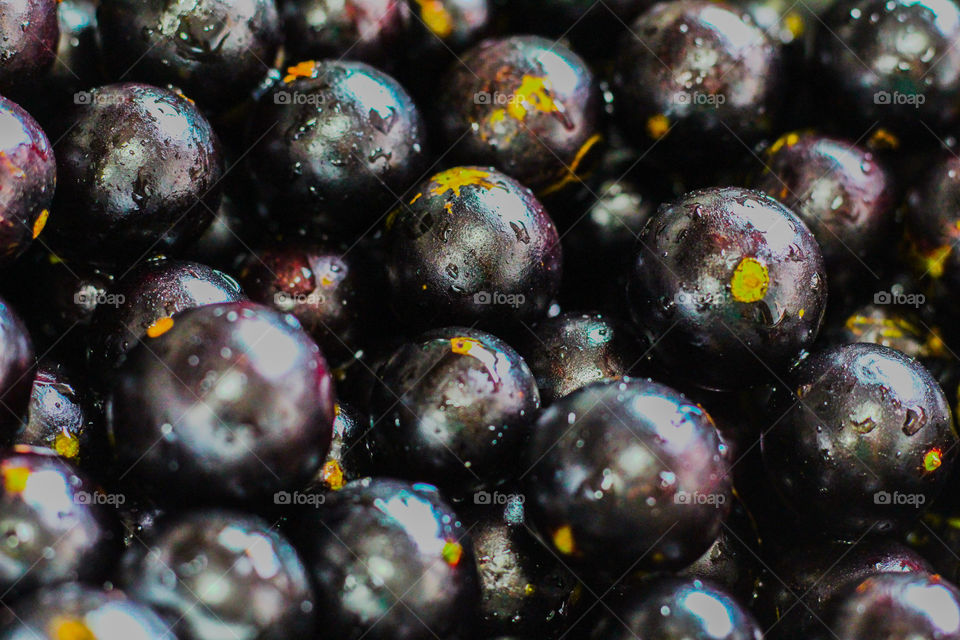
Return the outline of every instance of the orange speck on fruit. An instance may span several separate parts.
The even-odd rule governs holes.
[[[454,353],[461,355],[469,355],[474,348],[480,346],[480,343],[474,339],[466,337],[456,337],[450,339],[451,351]]]
[[[335,491],[339,490],[345,485],[345,481],[342,466],[335,460],[328,460],[323,466],[321,472],[321,477],[324,484],[330,489]]]
[[[423,192],[420,192],[415,195],[409,202],[410,206],[411,205],[413,204],[423,196]]]
[[[940,449],[934,448],[927,452],[924,457],[923,464],[926,471],[931,472],[935,471],[942,465],[942,453]]]
[[[283,83],[290,83],[299,78],[308,78],[313,77],[316,71],[316,61],[304,61],[287,68],[287,74],[283,79]]]
[[[648,135],[653,139],[658,140],[664,136],[670,130],[670,123],[668,118],[663,114],[657,114],[648,118],[646,125],[646,130]]]
[[[79,441],[77,437],[67,431],[61,431],[56,436],[54,440],[54,449],[57,454],[63,457],[71,459],[76,457],[79,452]]]
[[[879,127],[869,138],[868,145],[875,149],[897,149],[900,145],[899,138],[887,130]]]
[[[445,562],[451,566],[457,566],[462,558],[463,550],[462,546],[458,543],[453,541],[448,541],[443,546],[441,554]]]
[[[765,264],[753,257],[744,257],[735,269],[730,282],[732,296],[735,300],[746,303],[759,301],[765,296],[769,286],[769,273]]]
[[[453,31],[453,19],[441,0],[415,0],[419,6],[421,18],[430,31],[441,38],[447,38]]]
[[[554,532],[552,538],[553,543],[559,552],[565,555],[572,555],[576,549],[572,529],[569,525],[563,525]]]
[[[28,467],[19,466],[3,467],[4,490],[8,493],[22,493],[26,487],[31,472]]]
[[[35,240],[40,234],[46,225],[49,215],[49,210],[43,209],[37,219],[34,223],[32,229],[32,236]]]
[[[602,134],[595,134],[587,140],[581,146],[570,165],[564,168],[564,174],[559,181],[545,188],[540,195],[548,195],[561,189],[568,184],[579,180],[578,169],[583,160],[593,147],[595,147],[602,139]]]
[[[468,186],[474,186],[486,189],[491,189],[499,186],[488,180],[491,172],[479,169],[459,167],[455,167],[434,175],[431,182],[437,185],[430,190],[431,195],[444,195],[452,191],[456,197],[460,197],[462,188]]]
[[[544,113],[558,113],[564,110],[562,105],[552,98],[552,87],[547,79],[543,77],[530,75],[523,75],[520,85],[514,92],[506,107],[506,114],[518,121],[524,120],[529,112],[534,111]]]
[[[195,101],[184,94],[182,91],[179,90],[176,92],[178,96],[190,103],[195,105]]]
[[[97,640],[95,635],[84,622],[78,619],[61,616],[57,616],[50,622],[48,627],[50,635],[53,640]]]
[[[170,317],[161,317],[148,327],[146,331],[146,335],[151,338],[155,338],[161,336],[174,326],[174,320]]]
[[[5,152],[0,151],[0,160],[7,171],[16,178],[24,178],[26,175],[23,170],[12,162]]]

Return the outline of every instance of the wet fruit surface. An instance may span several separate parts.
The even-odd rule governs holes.
[[[155,532],[129,550],[123,560],[121,583],[129,595],[153,607],[174,621],[173,629],[179,637],[196,638],[235,637],[242,640],[308,637],[313,627],[313,615],[316,604],[305,569],[292,545],[267,522],[252,516],[220,510],[203,510],[162,521]],[[228,600],[218,596],[223,591],[232,594]],[[223,590],[210,590],[211,581]]]
[[[727,475],[727,460],[715,426],[705,411],[669,387],[647,380],[626,380],[591,384],[557,401],[540,415],[528,453],[529,474],[524,477],[531,519],[557,552],[585,571],[615,571],[614,579],[629,571],[680,568],[696,560],[714,541],[730,505],[730,479]]]
[[[477,590],[474,558],[466,528],[432,486],[378,479],[353,482],[321,504],[305,504],[291,526],[293,539],[298,542],[317,588],[318,614],[318,627],[341,638],[409,639],[429,637],[432,631],[444,637],[457,637],[476,615]],[[353,593],[370,594],[362,598],[350,598]]]
[[[332,437],[333,399],[329,370],[318,348],[293,318],[249,302],[210,305],[190,310],[162,325],[148,341],[137,345],[119,371],[108,414],[112,436],[121,466],[133,477],[143,482],[154,495],[169,500],[238,502],[268,498],[277,491],[304,485],[321,465]]]
[[[223,171],[219,143],[210,125],[194,104],[174,92],[141,84],[129,83],[103,86],[86,94],[66,117],[72,125],[57,147],[58,186],[50,228],[57,248],[66,255],[96,255],[99,261],[131,261],[179,247],[209,224],[219,204],[218,183]]]
[[[56,183],[56,164],[50,142],[35,120],[23,109],[4,97],[0,102],[0,129],[3,133],[0,155],[0,264],[8,264],[24,252],[31,241],[41,234],[47,222]]]
[[[16,312],[4,301],[0,299],[0,367],[0,402],[3,406],[4,410],[0,420],[2,424],[16,424],[17,420],[25,414],[29,399],[32,379],[30,374],[34,364],[34,352],[28,329]]]
[[[950,474],[957,437],[953,427],[950,409],[939,386],[927,370],[900,352],[877,345],[862,343],[837,347],[815,354],[802,364],[775,396],[770,410],[783,419],[763,436],[763,456],[770,478],[792,508],[831,532],[854,539],[869,531],[885,532],[918,517],[922,509],[932,503]]]
[[[414,325],[469,324],[479,322],[485,326],[503,326],[522,321],[532,321],[543,314],[559,286],[561,270],[561,251],[557,230],[549,215],[530,190],[506,175],[488,167],[456,167],[436,174],[418,187],[415,195],[388,220],[390,253],[388,268],[394,303],[399,313]]]
[[[768,368],[783,370],[815,339],[825,310],[827,285],[822,258],[814,236],[796,215],[768,196],[747,189],[719,188],[692,192],[660,208],[640,234],[629,287],[630,309],[636,323],[649,334],[657,359],[672,372],[704,387],[736,389],[768,374]]]
[[[269,70],[281,40],[279,15],[273,0],[258,0],[230,3],[213,0],[184,4],[162,0],[143,2],[131,0],[105,0],[98,9],[99,30],[104,49],[112,53],[107,62],[116,77],[127,75],[162,86],[168,83],[175,85],[203,106],[216,108],[230,105],[247,97],[257,83]]]
[[[578,172],[586,172],[603,142],[598,128],[599,95],[594,77],[582,59],[565,47],[545,38],[527,36],[488,40],[467,52],[443,82],[444,90],[438,105],[446,144],[457,144],[459,154],[473,163],[493,165],[541,194],[554,193],[579,182]]]
[[[249,160],[266,198],[284,211],[281,220],[292,221],[315,219],[325,226],[363,232],[383,219],[393,202],[418,180],[425,164],[426,144],[424,128],[418,110],[407,93],[393,78],[363,63],[332,61],[303,61],[288,67],[281,83],[263,97],[251,125],[250,142],[253,147]]]
[[[439,486],[456,496],[485,487],[493,487],[514,476],[540,405],[539,395],[534,377],[524,361],[512,348],[490,334],[461,327],[451,327],[426,333],[396,350],[380,371],[381,384],[374,391],[370,403],[375,423],[367,438],[375,456],[383,461],[382,475],[423,479]]]
[[[0,47],[0,89],[5,92],[29,79],[43,74],[53,64],[56,54],[59,31],[57,16],[57,0],[16,0],[4,3],[3,9],[0,13],[0,31],[3,35]]]

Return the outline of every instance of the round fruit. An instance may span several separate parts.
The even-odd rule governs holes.
[[[671,373],[707,388],[738,389],[760,381],[771,370],[784,371],[816,338],[825,309],[827,292],[823,261],[815,237],[796,215],[772,198],[748,189],[729,187],[694,191],[660,208],[640,235],[629,287],[633,319],[647,332],[657,358]]]
[[[30,398],[32,378],[31,373],[34,366],[34,350],[28,329],[21,319],[7,303],[0,298],[0,404],[4,409],[0,414],[0,424],[17,424],[20,418],[25,415]]]
[[[59,26],[57,17],[58,5],[57,0],[9,0],[4,2],[0,14],[0,75],[0,88],[4,93],[48,71],[55,59],[59,34]]]
[[[411,324],[433,326],[448,324],[503,326],[534,320],[543,315],[559,288],[561,271],[561,251],[556,227],[548,214],[530,190],[506,175],[490,168],[456,167],[436,174],[421,185],[413,198],[388,219],[390,254],[387,262],[395,309]]]
[[[269,499],[276,491],[304,486],[322,464],[332,438],[333,394],[330,374],[317,346],[293,318],[254,303],[237,302],[198,307],[176,316],[131,351],[118,373],[108,410],[108,420],[120,465],[131,479],[141,482],[154,497],[178,501],[253,502]]]
[[[869,532],[885,532],[915,519],[937,497],[950,475],[958,439],[954,431],[949,405],[935,379],[923,366],[896,350],[873,344],[859,343],[835,347],[818,353],[805,360],[790,377],[790,387],[780,386],[773,399],[770,413],[778,423],[762,434],[763,458],[771,480],[789,506],[815,528],[856,539]]]

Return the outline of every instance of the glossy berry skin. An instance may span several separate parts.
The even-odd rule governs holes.
[[[416,106],[401,85],[385,73],[359,62],[340,61],[306,62],[288,68],[284,81],[261,98],[252,124],[250,144],[256,143],[247,159],[268,201],[282,221],[313,220],[328,228],[366,231],[387,213],[399,194],[403,194],[421,177],[425,159],[425,130]]]
[[[367,285],[369,268],[364,263],[364,256],[347,245],[326,239],[317,243],[282,243],[250,256],[241,269],[240,276],[244,289],[254,301],[273,307],[279,311],[293,314],[316,340],[330,361],[337,362],[347,359],[359,348],[366,300],[364,294],[370,295],[373,291]]]
[[[41,589],[14,603],[12,609],[17,621],[0,632],[2,640],[59,640],[63,638],[94,638],[102,640],[178,640],[168,627],[168,623],[146,605],[132,600],[118,590],[107,591],[78,583],[70,583]]]
[[[533,333],[522,349],[526,362],[535,376],[543,404],[547,405],[568,394],[593,382],[622,378],[640,361],[639,341],[631,329],[616,319],[600,313],[581,313],[571,312],[544,320],[533,327]]]
[[[415,325],[459,324],[492,327],[516,325],[517,321],[530,322],[543,315],[559,288],[562,262],[557,230],[549,215],[530,190],[506,175],[490,168],[456,167],[435,175],[421,185],[411,200],[388,221],[390,253],[388,260],[388,272],[394,305],[401,317]]]
[[[108,419],[121,468],[159,499],[198,502],[246,502],[269,499],[276,491],[305,485],[321,465],[330,443],[333,418],[333,392],[329,370],[318,348],[293,318],[253,303],[241,302],[204,306],[181,313],[163,333],[138,345],[120,368],[108,408]]]
[[[955,246],[960,218],[957,213],[957,208],[960,204],[960,160],[950,155],[944,155],[937,158],[916,185],[908,193],[905,220],[907,257],[914,273],[922,281],[934,283],[933,292],[953,307],[951,292],[960,284],[960,254]]]
[[[629,287],[631,314],[655,345],[654,355],[669,371],[703,387],[718,389],[738,389],[756,382],[771,369],[783,370],[816,338],[825,308],[827,291],[822,256],[812,233],[797,216],[773,199],[752,190],[730,187],[695,191],[661,207],[642,232],[638,242]]]
[[[332,59],[359,60],[380,66],[401,52],[409,19],[409,10],[406,0],[352,0],[345,2],[334,0],[287,0],[281,4],[289,59]]]
[[[462,161],[494,166],[541,194],[556,193],[569,184],[578,185],[577,173],[586,170],[600,148],[601,136],[598,129],[600,99],[595,79],[584,61],[564,45],[538,36],[512,36],[507,38],[486,40],[462,55],[462,64],[455,64],[443,81],[438,107],[440,127],[447,145],[457,144],[457,153]]]
[[[735,499],[718,537],[706,552],[680,572],[679,576],[698,579],[715,584],[728,592],[742,602],[749,602],[753,600],[757,582],[762,566],[760,562],[758,532],[750,514],[739,500]]]
[[[523,447],[529,437],[540,403],[536,382],[525,362],[511,347],[494,336],[481,331],[459,327],[451,327],[428,332],[400,346],[386,362],[380,373],[381,383],[374,388],[370,405],[375,424],[367,437],[376,465],[383,469],[382,474],[433,483],[450,493],[462,495],[483,487],[495,486],[516,475]]]
[[[906,524],[934,501],[950,475],[958,438],[953,428],[950,408],[943,393],[933,376],[920,364],[897,351],[877,345],[862,343],[831,348],[814,354],[797,368],[790,377],[790,388],[778,388],[771,405],[771,415],[783,416],[775,428],[765,432],[762,439],[763,457],[770,479],[787,504],[813,526],[855,540],[868,531],[884,532]]]
[[[67,461],[89,470],[102,467],[107,458],[107,443],[105,427],[92,391],[81,377],[57,361],[43,361],[38,367],[33,383],[27,421],[23,429],[14,438],[14,443],[50,449]]]
[[[638,17],[621,41],[613,82],[618,120],[638,148],[651,151],[652,158],[673,159],[682,158],[685,166],[695,166],[722,153],[741,153],[746,151],[742,145],[755,142],[774,129],[783,93],[780,83],[783,76],[780,49],[764,31],[745,18],[741,10],[706,0],[682,0],[655,4]]]
[[[767,638],[779,640],[799,640],[827,632],[825,616],[828,604],[837,594],[871,576],[883,573],[917,573],[924,575],[931,571],[930,564],[918,554],[899,542],[881,538],[866,538],[854,544],[829,541],[808,542],[795,547],[795,553],[782,554],[773,558],[769,570],[760,583],[754,610],[768,629]]]
[[[120,545],[119,524],[111,507],[97,500],[97,489],[86,477],[51,452],[20,445],[0,453],[0,475],[3,481],[0,505],[3,515],[3,532],[8,541],[0,551],[0,586],[9,593],[24,593],[35,588],[73,580],[94,581],[104,578],[118,555]]]
[[[6,266],[22,254],[33,239],[39,235],[46,223],[56,184],[56,163],[51,145],[46,135],[30,114],[10,100],[0,97],[0,131],[4,132],[0,146],[0,266]]]
[[[211,127],[195,105],[172,91],[142,84],[126,83],[103,86],[89,92],[64,118],[73,125],[57,146],[58,185],[51,228],[58,252],[93,262],[134,261],[149,253],[166,253],[184,245],[208,226],[219,204],[220,194],[218,185],[223,169],[219,143]]]
[[[727,458],[714,423],[706,412],[669,387],[648,380],[628,379],[591,384],[560,399],[540,415],[526,457],[530,470],[524,481],[530,517],[541,533],[566,560],[591,573],[614,571],[614,579],[629,571],[682,568],[699,558],[715,540],[732,501]]]
[[[526,522],[523,495],[502,489],[492,494],[488,492],[477,494],[471,502],[481,504],[466,505],[462,511],[468,523],[477,563],[480,592],[480,609],[483,629],[490,634],[529,634],[541,637],[554,637],[569,624],[577,579],[533,535]]]
[[[919,320],[916,316],[895,306],[871,304],[855,309],[845,320],[842,326],[837,326],[824,333],[831,345],[836,345],[860,342],[877,344],[897,350],[912,358],[918,359],[927,366],[932,366],[941,360],[953,360],[945,351],[942,340]]]
[[[34,366],[34,349],[27,327],[17,313],[4,301],[0,298],[0,404],[3,408],[0,424],[15,424],[18,418],[25,415],[30,398],[32,378],[31,371]]]
[[[956,121],[960,111],[960,53],[952,45],[960,35],[960,7],[954,1],[872,0],[837,3],[824,17],[826,27],[819,31],[816,47],[817,78],[822,82],[819,93],[838,114],[854,121],[849,128],[857,135],[877,124],[895,134],[903,144],[916,144],[919,139],[931,146],[939,144],[927,128],[939,131]]]
[[[877,260],[877,249],[890,243],[896,199],[891,175],[870,152],[849,141],[808,132],[786,134],[774,142],[766,152],[765,169],[754,182],[754,188],[776,198],[801,217],[814,234],[820,246],[827,266],[831,285],[839,286],[853,274],[853,281],[873,280],[871,271],[879,271],[883,263]]]
[[[381,479],[367,479],[351,483],[327,497],[322,505],[304,507],[291,524],[291,533],[313,578],[317,595],[317,627],[333,638],[356,640],[362,637],[372,640],[424,640],[434,637],[460,639],[472,635],[477,614],[476,566],[465,526],[432,486]]]
[[[91,363],[98,368],[109,368],[118,365],[126,354],[142,340],[162,331],[175,315],[185,310],[206,305],[242,301],[246,299],[237,282],[229,275],[200,263],[186,261],[155,259],[143,263],[125,275],[109,292],[105,298],[106,304],[99,305],[94,315],[89,355]]]
[[[173,629],[181,640],[232,638],[238,640],[275,640],[310,637],[316,603],[305,568],[292,545],[267,522],[257,517],[223,510],[201,510],[166,519],[140,544],[133,545],[123,558],[119,582],[131,597],[152,607],[175,623]],[[230,597],[219,597],[225,591]]]
[[[105,51],[110,52],[104,59],[116,77],[130,77],[162,86],[172,83],[205,107],[217,109],[231,106],[247,97],[269,70],[282,39],[281,24],[274,0],[250,0],[243,2],[212,0],[183,4],[169,0],[104,0],[98,9],[99,31]]]
[[[905,640],[909,638],[935,638],[939,640],[960,640],[960,624],[956,621],[960,615],[960,589],[938,576],[913,573],[902,574],[884,574],[869,577],[859,584],[850,586],[846,596],[838,596],[827,623],[832,631],[816,636],[816,640],[837,636],[846,640],[872,640],[878,638]]]
[[[11,0],[4,3],[0,18],[0,78],[0,91],[6,93],[13,88],[46,72],[54,62],[59,34],[57,15],[57,0]]]
[[[615,613],[606,613],[589,637],[593,640],[626,640],[639,637],[651,640],[672,640],[680,638],[709,638],[717,640],[762,640],[764,634],[750,612],[739,604],[730,594],[708,582],[690,578],[661,577],[653,579],[624,595],[614,608]]]

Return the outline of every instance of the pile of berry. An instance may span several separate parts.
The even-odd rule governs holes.
[[[960,0],[0,0],[0,640],[960,640],[960,405]]]

